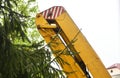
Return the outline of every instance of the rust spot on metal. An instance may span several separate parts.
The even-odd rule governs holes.
[[[37,24],[37,28],[38,30],[41,29],[39,24],[38,26]]]

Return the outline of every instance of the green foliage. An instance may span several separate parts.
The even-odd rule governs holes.
[[[51,63],[56,63],[56,60],[53,60],[52,61],[50,49],[49,51],[48,48],[44,48],[44,41],[41,41],[42,39],[36,29],[34,22],[34,18],[36,14],[37,8],[37,7],[35,4],[35,0],[0,0],[0,78],[63,78],[65,77],[62,71],[52,66]]]

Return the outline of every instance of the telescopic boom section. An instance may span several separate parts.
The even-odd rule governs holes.
[[[48,44],[49,44],[49,46],[53,52],[54,56],[57,57],[59,56],[63,60],[62,64],[58,59],[58,62],[61,66],[65,73],[68,78],[92,78],[90,77],[97,78],[111,78],[111,77],[107,71],[107,70],[96,53],[90,45],[84,36],[76,25],[66,11],[62,6],[54,6],[38,14],[37,13],[36,20],[36,24],[38,29],[40,33]]]

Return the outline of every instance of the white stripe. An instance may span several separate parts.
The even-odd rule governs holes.
[[[60,7],[57,7],[57,10],[54,18],[56,18],[57,17],[59,13],[58,14]]]
[[[63,9],[61,6],[60,10],[59,15],[62,13]]]
[[[54,6],[52,14],[53,12],[52,17],[51,19],[55,18],[54,17],[56,6],[55,8]]]

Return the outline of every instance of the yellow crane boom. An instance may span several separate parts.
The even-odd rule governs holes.
[[[61,66],[63,70],[67,72],[72,72],[70,73],[66,73],[67,77],[70,78],[92,78],[90,77],[97,78],[111,78],[111,77],[107,71],[105,67],[96,53],[90,45],[82,33],[71,18],[64,8],[61,6],[54,6],[42,12],[37,14],[36,17],[36,24],[38,29],[40,33],[43,37],[45,39],[46,43],[49,43],[49,46],[53,52],[57,52],[55,53],[54,54],[56,58],[58,56],[62,58],[65,63],[61,63],[59,60],[58,62]],[[67,55],[67,52],[71,54]],[[76,54],[72,54],[72,53],[76,52],[74,53]]]

